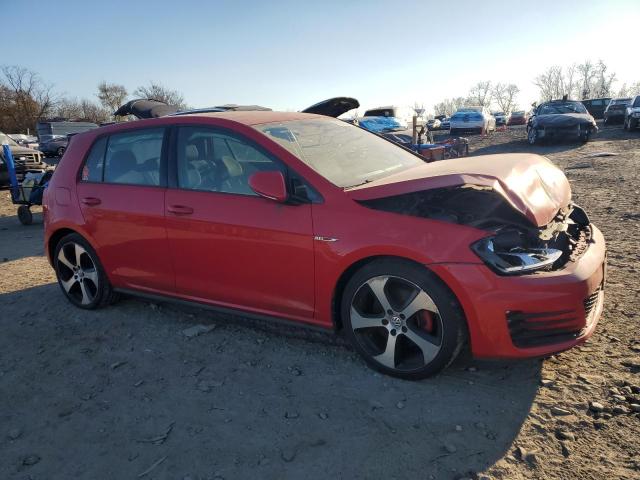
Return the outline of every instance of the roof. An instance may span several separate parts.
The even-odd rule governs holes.
[[[319,115],[295,112],[259,111],[228,111],[224,112],[206,112],[200,113],[196,112],[187,114],[180,115],[180,117],[200,117],[221,118],[234,121],[248,125],[255,125],[269,123],[308,119],[329,118]]]

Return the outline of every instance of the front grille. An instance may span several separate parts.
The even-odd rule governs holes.
[[[519,311],[510,311],[506,313],[508,327],[513,344],[517,347],[524,348],[555,344],[573,340],[580,336],[584,323],[578,317],[569,315],[576,312],[568,310],[564,311],[530,313],[526,313]]]

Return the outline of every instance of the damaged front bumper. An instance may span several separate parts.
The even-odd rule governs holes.
[[[553,126],[549,125],[545,126],[539,126],[535,127],[538,134],[538,138],[542,139],[559,138],[568,138],[573,137],[580,138],[584,136],[587,131],[591,136],[592,135],[598,132],[598,126],[587,124],[577,124],[579,125],[561,126]]]
[[[592,335],[603,309],[606,262],[605,258],[606,248],[603,236],[595,226],[591,225],[591,237],[587,247],[578,258],[570,260],[560,269],[519,276],[499,276],[483,264],[437,264],[428,266],[447,283],[462,304],[468,323],[472,352],[477,357],[500,358],[519,358],[543,356],[565,350],[584,342]]]

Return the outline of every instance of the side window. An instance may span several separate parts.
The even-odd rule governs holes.
[[[204,127],[182,127],[178,129],[177,148],[177,162],[178,186],[184,189],[199,190],[249,195],[256,195],[250,187],[248,181],[251,175],[258,171],[279,170],[285,172],[284,167],[254,146],[247,140],[224,133],[218,130]]]
[[[104,182],[111,183],[156,186],[160,186],[160,166],[164,132],[164,128],[149,129],[140,130],[110,135],[106,150],[104,172]]]
[[[82,169],[81,180],[91,182],[102,182],[103,171],[105,151],[107,142],[107,137],[104,137],[97,140],[93,145]]]

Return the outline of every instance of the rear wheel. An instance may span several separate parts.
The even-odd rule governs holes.
[[[81,309],[93,309],[101,307],[114,301],[116,297],[100,263],[96,253],[86,240],[78,234],[71,234],[62,238],[56,247],[53,260],[58,282],[63,292],[69,301]]]
[[[436,374],[451,363],[460,351],[465,339],[466,327],[465,320],[456,300],[441,282],[423,267],[394,260],[378,260],[366,265],[354,275],[345,288],[341,309],[347,335],[355,349],[371,367],[386,374],[410,380],[420,379]]]

